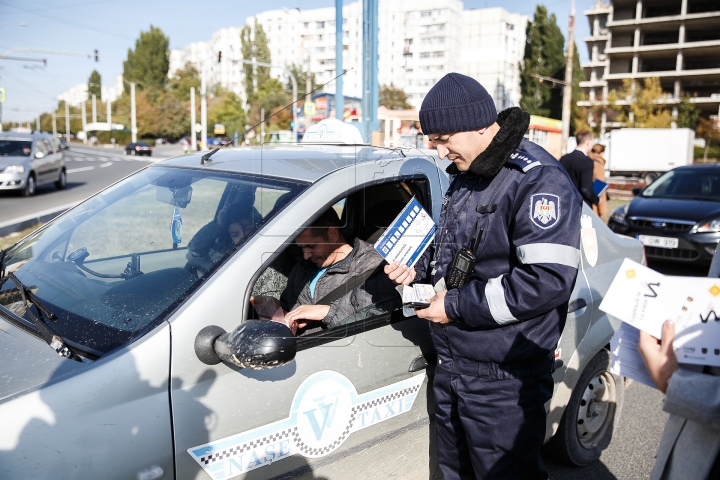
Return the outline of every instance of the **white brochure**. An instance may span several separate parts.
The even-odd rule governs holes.
[[[402,264],[412,267],[424,252],[432,241],[437,227],[432,218],[423,208],[414,196],[374,245],[375,249],[390,263],[397,261]]]
[[[673,320],[675,324],[676,336],[673,343],[679,363],[715,366],[720,366],[720,319],[716,313],[720,313],[720,279],[715,278],[666,276],[631,260],[625,259],[599,307],[603,311],[638,329],[646,332],[660,339],[662,335],[662,326],[665,320]]]

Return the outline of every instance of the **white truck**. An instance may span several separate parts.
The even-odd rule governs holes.
[[[611,131],[606,151],[606,157],[608,161],[606,168],[611,176],[619,176],[640,177],[648,184],[655,180],[659,175],[674,168],[692,164],[694,159],[693,145],[694,141],[694,131],[686,128],[662,129],[640,128],[624,128]]]

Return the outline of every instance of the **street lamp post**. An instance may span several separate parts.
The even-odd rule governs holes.
[[[197,149],[197,141],[195,129],[196,119],[195,91],[195,87],[190,87],[190,110],[191,128],[190,127],[191,134],[191,141],[190,143],[191,151],[195,152]]]
[[[97,123],[97,118],[96,99],[96,94],[92,94],[92,121],[93,123]]]
[[[131,138],[133,143],[137,141],[137,132],[136,113],[135,90],[135,83],[131,81],[130,85],[131,91]]]
[[[83,100],[81,103],[82,128],[82,130],[84,134],[83,143],[87,145],[87,141],[86,120],[86,100]]]
[[[206,71],[203,63],[201,74],[201,123],[202,127],[201,136],[201,141],[202,145],[201,150],[204,151],[208,150],[207,143],[207,106]]]
[[[65,100],[65,115],[66,137],[66,141],[69,146],[70,140],[70,126],[69,109],[69,105],[67,100]]]

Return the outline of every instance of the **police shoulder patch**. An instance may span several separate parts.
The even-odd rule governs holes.
[[[554,226],[560,218],[560,196],[547,193],[539,193],[531,195],[530,204],[530,219],[535,225],[543,229],[548,229]]]
[[[524,172],[526,172],[532,169],[541,165],[541,163],[530,154],[524,151],[516,151],[512,153],[507,161],[508,164],[516,166]]]

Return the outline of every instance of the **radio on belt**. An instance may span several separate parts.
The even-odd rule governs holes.
[[[473,248],[464,248],[458,251],[455,255],[452,266],[447,279],[447,285],[448,289],[457,288],[465,284],[474,269],[476,258],[474,253],[478,247],[483,233],[483,229],[478,229],[478,221],[476,221],[475,227],[470,242]]]

